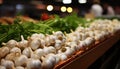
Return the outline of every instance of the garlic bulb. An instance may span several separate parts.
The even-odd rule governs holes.
[[[59,59],[63,61],[67,59],[67,56],[65,54],[61,53],[60,53],[56,55],[58,56],[57,57],[61,58]]]
[[[6,56],[5,59],[8,60],[14,61],[15,58],[20,56],[21,54],[16,52],[15,53],[11,53]]]
[[[18,57],[14,60],[15,64],[15,66],[25,66],[28,59],[27,56],[23,55],[20,55],[22,56]]]
[[[80,41],[79,45],[78,45],[80,48],[80,50],[85,50],[86,48],[85,47],[87,46],[85,41]]]
[[[45,37],[45,35],[44,34],[40,34],[34,33],[36,34],[31,34],[33,35],[29,38],[33,40],[34,39],[44,39]]]
[[[86,46],[89,46],[95,42],[95,39],[91,37],[89,37],[84,40],[86,44]]]
[[[40,44],[41,44],[39,39],[37,40],[38,39],[35,39],[31,40],[31,42],[29,44],[32,49],[35,50],[38,48],[39,48]]]
[[[14,69],[24,69],[24,67],[20,66],[18,66]]]
[[[29,58],[31,56],[31,52],[30,49],[31,51],[30,47],[26,47],[22,52],[22,54],[27,56]]]
[[[56,49],[52,46],[48,46],[50,47],[44,47],[44,49],[43,49],[45,54],[54,53],[56,53]]]
[[[46,38],[45,37],[45,35],[41,33],[40,32],[39,37],[42,39]]]
[[[81,40],[85,40],[86,39],[86,35],[84,33],[80,33],[81,37]]]
[[[77,51],[81,48],[77,45],[77,42],[73,42],[75,41],[72,42],[68,42],[66,43],[68,47],[69,46],[72,50],[73,52]]]
[[[29,48],[30,52],[30,58],[36,59],[40,59],[40,55],[39,57],[35,52],[33,52],[31,48]]]
[[[43,48],[46,44],[45,40],[42,39],[40,40],[41,42],[40,48]]]
[[[49,53],[56,53],[56,51],[55,47],[51,46],[48,47]]]
[[[76,31],[80,32],[84,32],[84,27],[80,26],[81,27],[76,28]]]
[[[31,57],[29,58],[36,59],[40,59],[41,57],[34,53],[31,53]]]
[[[40,57],[44,55],[45,55],[44,50],[42,49],[37,49],[37,51],[36,49],[34,53]]]
[[[58,32],[54,32],[53,35],[58,36],[60,35],[63,36],[63,33],[60,31],[56,31]]]
[[[1,61],[1,65],[5,67],[7,69],[16,69],[14,67],[14,63],[12,61],[3,59]]]
[[[0,58],[5,57],[9,52],[10,51],[8,47],[1,47],[0,50]]]
[[[105,38],[100,34],[98,34],[94,37],[96,41],[101,41]]]
[[[57,56],[59,55],[52,53],[49,54],[45,57],[49,56],[53,56],[54,57],[56,62],[54,63],[56,64],[60,61],[60,57]]]
[[[42,64],[43,69],[49,69],[53,68],[54,64],[55,66],[56,61],[55,57],[50,55],[48,55],[43,59],[41,60],[43,61]]]
[[[81,36],[82,37],[80,33],[77,31],[75,31],[73,35],[75,36],[75,39],[72,40],[75,41],[81,40]]]
[[[72,55],[73,54],[73,50],[69,47],[63,47],[65,48],[61,48],[58,52],[59,53],[63,53],[68,56]]]
[[[20,53],[21,55],[21,49],[17,47],[15,47],[11,49],[10,52],[11,53]]]
[[[14,40],[9,40],[5,45],[11,48],[12,48],[18,45],[18,42]]]
[[[49,37],[49,41],[50,45],[54,45],[55,44],[55,40],[57,40],[57,36],[51,35]]]
[[[56,49],[60,49],[62,46],[61,47],[62,43],[60,40],[55,40],[55,47]]]
[[[28,41],[24,39],[23,35],[21,35],[21,40],[18,44],[19,47],[22,48],[26,48],[28,45]]]
[[[0,69],[6,69],[5,66],[1,66],[0,64]]]
[[[41,65],[41,61],[37,59],[29,59],[27,62],[27,69],[42,69]]]

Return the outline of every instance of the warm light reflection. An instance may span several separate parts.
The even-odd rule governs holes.
[[[63,0],[63,4],[68,4],[72,3],[72,0]]]
[[[87,3],[87,0],[78,0],[79,3],[84,4],[82,3]]]
[[[3,2],[3,0],[0,0],[0,4],[4,3]]]
[[[71,13],[73,11],[72,7],[68,7],[67,10],[68,13]]]
[[[66,7],[64,6],[61,7],[61,12],[66,12]]]
[[[53,10],[53,6],[52,5],[48,5],[47,8],[48,11],[52,11]]]

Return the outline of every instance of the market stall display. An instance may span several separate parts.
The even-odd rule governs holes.
[[[23,22],[18,19],[17,18],[14,22],[14,24],[8,25],[0,25],[0,31],[2,31],[0,34],[0,43],[2,44],[0,50],[0,60],[1,64],[0,66],[1,68],[14,69],[20,68],[23,69],[49,69],[54,68],[63,64],[67,64],[68,61],[72,61],[75,57],[82,55],[80,54],[87,51],[87,50],[92,48],[97,44],[105,40],[106,39],[108,39],[118,31],[120,31],[120,21],[116,20],[118,19],[111,20],[105,19],[101,19],[90,21],[86,21],[88,20],[81,19],[75,16],[70,16],[63,18],[57,17],[54,19],[49,20],[45,21],[41,21],[36,23],[32,22],[26,22],[28,21]]]

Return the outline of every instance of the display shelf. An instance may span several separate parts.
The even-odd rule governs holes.
[[[88,50],[83,53],[81,53],[81,54],[70,61],[67,61],[66,64],[61,64],[59,67],[59,65],[53,68],[56,69],[80,69],[78,68],[82,69],[86,69],[94,62],[100,57],[109,49],[119,40],[120,40],[120,31],[119,31],[117,32],[113,35],[101,42],[95,45],[95,46]]]

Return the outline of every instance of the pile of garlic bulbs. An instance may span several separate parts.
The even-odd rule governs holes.
[[[120,22],[117,20],[97,20],[93,22],[92,22],[89,27],[85,28],[83,27],[79,27],[74,31],[70,32],[72,33],[66,34],[64,35],[61,31],[53,32],[53,34],[51,35],[38,34],[36,33],[30,36],[26,41],[22,35],[21,36],[21,41],[17,42],[17,41],[10,39],[7,43],[3,43],[4,46],[0,48],[0,69],[50,69],[52,68],[61,61],[63,61],[67,59],[77,52],[81,50],[85,51],[95,44],[95,43],[99,41],[100,42],[104,40],[115,33],[116,32],[120,30]]]

